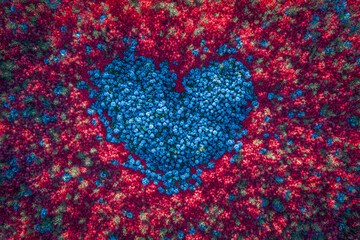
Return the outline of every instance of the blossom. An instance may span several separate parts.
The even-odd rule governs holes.
[[[68,173],[66,173],[62,175],[62,178],[64,182],[66,182],[70,181],[71,177]]]

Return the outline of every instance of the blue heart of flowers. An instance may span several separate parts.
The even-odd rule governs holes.
[[[122,166],[141,171],[147,176],[141,181],[146,186],[151,180],[157,185],[161,180],[166,188],[158,187],[159,191],[170,195],[186,189],[195,190],[195,186],[200,185],[202,170],[199,166],[206,163],[208,168],[214,168],[214,163],[210,161],[212,157],[216,160],[226,152],[234,150],[239,153],[242,144],[241,140],[235,143],[235,139],[240,139],[248,130],[239,131],[243,128],[241,123],[252,108],[246,106],[250,100],[254,108],[258,106],[257,98],[253,92],[254,88],[251,81],[246,81],[251,77],[248,69],[240,62],[231,57],[221,63],[213,62],[207,67],[192,69],[187,77],[182,78],[186,93],[179,93],[173,90],[177,77],[176,73],[171,73],[166,62],[159,64],[160,70],[156,70],[152,60],[142,56],[135,57],[136,40],[132,39],[123,59],[117,58],[107,65],[103,73],[98,70],[88,71],[94,84],[99,87],[99,92],[92,90],[89,96],[98,98],[89,111],[97,111],[107,131],[106,140],[113,143],[126,142],[127,149],[146,161],[146,168],[137,160],[130,155],[128,160]],[[105,109],[112,121],[110,121],[102,114]],[[191,174],[190,167],[195,167],[197,174]]]

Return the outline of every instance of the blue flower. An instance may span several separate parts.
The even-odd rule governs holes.
[[[65,56],[67,52],[65,49],[61,49],[60,51],[60,55],[63,57],[65,57]]]
[[[341,193],[340,192],[337,196],[337,200],[342,203],[344,202],[344,200],[345,194]]]
[[[328,139],[327,144],[330,145],[332,144],[333,140],[332,139]]]
[[[274,134],[274,137],[278,140],[280,140],[280,136],[278,134]]]
[[[278,212],[280,212],[282,210],[283,206],[281,203],[274,202],[273,205],[274,209]]]
[[[259,44],[263,47],[267,47],[269,43],[267,40],[264,40]]]
[[[269,137],[269,133],[264,133],[264,137],[263,138],[265,139]]]
[[[196,56],[198,55],[198,50],[196,49],[195,48],[192,52],[193,55]]]
[[[313,134],[312,137],[313,138],[315,139],[319,137],[317,134]]]
[[[252,104],[254,107],[258,107],[259,105],[258,101],[253,101]]]
[[[14,176],[14,171],[13,173],[12,169],[7,169],[5,173],[5,177],[8,179],[12,179]]]
[[[265,148],[264,148],[258,152],[262,153],[260,154],[266,154],[264,153],[268,150]]]
[[[13,206],[15,211],[18,211],[19,207],[19,204],[17,203],[15,203],[14,206]]]
[[[296,98],[296,94],[295,93],[291,93],[291,98],[292,100]]]
[[[61,82],[55,87],[54,91],[55,95],[60,95],[63,89],[62,85],[63,87],[63,83]]]
[[[68,29],[64,26],[62,26],[60,30],[62,31],[60,32],[63,32],[67,30]]]
[[[276,182],[281,183],[285,182],[284,181],[284,179],[280,177],[277,177],[275,178]]]
[[[245,129],[241,131],[242,134],[246,136],[248,132],[248,131],[249,130]]]
[[[227,197],[231,200],[234,200],[235,198],[233,194],[231,194]]]
[[[14,102],[16,98],[15,97],[15,96],[11,94],[8,96],[8,99],[10,102]]]
[[[240,38],[241,37],[237,37],[235,40],[235,41],[237,44],[237,49],[239,49],[244,45]]]
[[[345,10],[346,9],[347,1],[345,0],[336,5],[334,7],[336,11],[336,13],[339,13]]]
[[[126,215],[128,218],[132,218],[133,217],[133,213],[131,212],[127,212]]]
[[[146,186],[147,185],[149,184],[149,180],[147,178],[143,178],[142,180],[142,184]]]
[[[359,66],[360,66],[360,59],[359,57],[356,61],[356,65]]]
[[[41,213],[41,218],[43,218],[44,219],[47,214],[48,214],[48,212],[46,208],[42,208]]]
[[[86,53],[91,53],[92,50],[90,46],[86,46],[85,49],[86,47]]]
[[[223,44],[220,48],[215,51],[221,56],[225,54],[226,53],[227,45],[228,44]]]
[[[356,121],[354,117],[352,116],[348,118],[347,121],[352,127],[355,127],[356,125]]]
[[[268,26],[270,22],[270,21],[265,20],[265,22],[260,26],[264,29],[266,29]]]
[[[87,112],[90,116],[91,114],[92,116],[95,111],[94,110],[89,108],[88,110],[87,108]]]
[[[103,50],[104,49],[104,45],[100,43],[99,44],[98,42],[97,47],[99,50]]]
[[[268,95],[268,99],[271,100],[274,98],[275,94],[271,92],[269,92]]]
[[[237,52],[238,51],[234,48],[230,48],[232,49],[228,49],[228,53],[231,54],[236,54]]]
[[[288,115],[291,119],[294,117],[294,114],[291,110]]]
[[[249,55],[246,59],[247,62],[251,63],[253,59],[253,55]]]
[[[103,186],[103,184],[100,180],[96,180],[95,182],[97,187]]]
[[[243,146],[243,143],[240,141],[239,141],[235,144],[234,148],[236,152],[239,152],[241,147]]]
[[[62,178],[64,182],[66,182],[70,181],[71,177],[68,173],[66,173],[62,175]]]
[[[220,237],[221,237],[221,232],[216,230],[214,230],[213,233],[213,235]]]
[[[3,103],[3,104],[5,108],[10,108],[9,104],[6,102]]]
[[[12,118],[15,118],[13,119],[17,118],[18,114],[18,111],[16,109],[12,109],[10,112]]]
[[[184,237],[184,233],[180,231],[177,236],[178,238],[179,239],[183,239]]]
[[[113,234],[109,236],[109,240],[117,240],[117,238],[115,234]]]
[[[189,234],[195,234],[196,232],[195,228],[191,228],[189,231]]]
[[[208,168],[210,168],[210,169],[214,168],[214,162],[209,162],[208,164]]]
[[[164,193],[165,191],[162,187],[158,187],[158,191],[161,193]]]
[[[15,158],[13,158],[10,162],[10,166],[16,166],[17,159]]]
[[[343,23],[347,23],[350,19],[350,13],[345,13],[342,20],[341,20]]]
[[[204,223],[200,223],[199,226],[200,230],[204,231],[206,228],[206,224]]]
[[[104,19],[108,18],[107,17],[107,15],[105,14],[101,16],[99,20],[100,20],[101,23],[103,23]]]
[[[303,112],[300,112],[296,115],[299,117],[304,117],[305,116],[305,112],[301,111]]]

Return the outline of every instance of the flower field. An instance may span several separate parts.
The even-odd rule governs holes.
[[[0,239],[145,239],[360,239],[360,222],[360,5],[357,0],[113,0],[96,1],[43,0],[2,0],[0,7]]]

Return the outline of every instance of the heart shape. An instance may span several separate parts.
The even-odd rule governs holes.
[[[173,91],[177,75],[169,71],[168,66],[165,62],[160,64],[160,70],[156,70],[152,60],[142,56],[134,57],[137,42],[133,38],[123,59],[116,59],[106,66],[103,74],[98,70],[89,72],[95,85],[99,87],[99,92],[93,90],[90,97],[97,97],[97,101],[91,107],[98,112],[107,130],[107,141],[115,143],[126,142],[126,148],[146,161],[146,169],[130,155],[124,166],[139,170],[147,175],[142,181],[145,186],[152,180],[157,185],[161,179],[166,189],[159,187],[159,191],[169,194],[175,194],[179,192],[179,188],[183,190],[189,189],[194,190],[196,185],[201,185],[200,177],[202,170],[197,166],[207,163],[209,168],[214,167],[209,161],[214,155],[214,160],[220,157],[227,151],[234,149],[238,152],[243,144],[239,141],[235,144],[234,139],[240,139],[242,134],[236,131],[242,128],[239,123],[245,119],[247,114],[251,111],[251,107],[246,108],[248,101],[252,101],[253,107],[258,105],[251,81],[245,81],[250,78],[250,71],[240,62],[231,57],[221,63],[211,62],[210,66],[199,69],[192,69],[187,77],[182,78],[186,93],[180,93]],[[111,123],[103,115],[105,109],[111,118]],[[196,174],[191,174],[190,167],[196,167]]]

